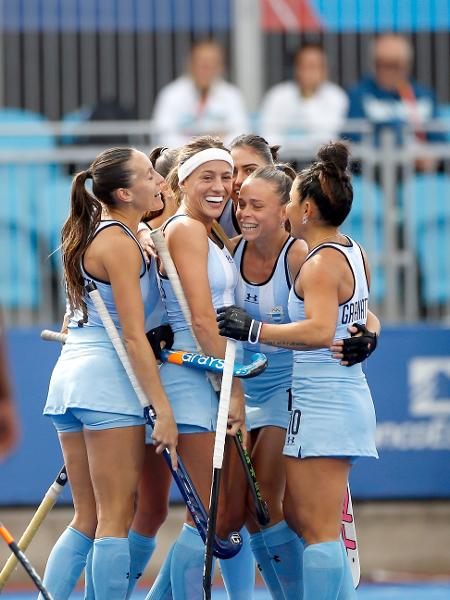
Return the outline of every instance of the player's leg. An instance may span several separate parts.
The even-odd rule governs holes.
[[[292,529],[303,536],[306,544],[303,556],[304,600],[311,600],[319,598],[323,600],[337,600],[344,579],[345,569],[349,569],[348,561],[344,562],[340,538],[342,507],[350,468],[349,460],[339,458],[317,457],[299,459],[291,457],[285,457],[288,493],[291,500],[286,510],[286,517]]]
[[[151,558],[156,544],[156,533],[167,518],[169,501],[169,495],[172,478],[169,470],[161,455],[157,455],[152,444],[146,444],[144,465],[138,488],[138,493],[136,511],[129,534],[130,550],[130,578],[127,596],[129,598],[139,578],[142,574]]]
[[[91,483],[87,453],[82,428],[82,424],[68,412],[64,415],[55,417],[54,422],[59,432],[59,438],[71,486],[73,502],[75,511],[74,517],[53,548],[48,559],[44,577],[44,583],[53,597],[64,600],[70,596],[85,566],[87,556],[92,546],[97,524],[96,508],[94,495]]]
[[[262,494],[268,503],[271,520],[270,524],[262,530],[262,535],[258,533],[259,529],[249,523],[252,543],[261,573],[273,597],[278,598],[299,598],[302,590],[302,566],[303,545],[297,533],[292,530],[284,519],[283,508],[283,500],[285,493],[286,481],[282,456],[282,452],[285,440],[286,430],[280,427],[268,426],[251,433],[255,440],[252,457],[261,487]]]
[[[116,597],[125,598],[127,593],[130,564],[128,533],[134,515],[136,492],[142,469],[144,453],[144,425],[121,426],[110,429],[85,429],[85,437],[92,482],[96,501],[98,522],[92,560],[92,572],[95,596],[96,600],[110,599]],[[123,422],[131,422],[132,418],[123,420]]]

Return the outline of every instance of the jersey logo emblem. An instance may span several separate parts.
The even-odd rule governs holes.
[[[273,306],[268,315],[272,322],[277,323],[281,323],[284,319],[284,314],[283,307],[281,306]]]
[[[256,294],[252,294],[248,293],[246,295],[245,301],[248,302],[257,303],[258,299],[258,297]]]

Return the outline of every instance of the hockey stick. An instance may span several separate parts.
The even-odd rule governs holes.
[[[150,234],[163,265],[185,319],[189,327],[198,351],[200,347],[193,330],[190,311],[176,268],[166,244],[163,231],[159,228],[151,231]],[[255,502],[255,509],[258,521],[262,526],[267,525],[270,520],[267,504],[262,497],[250,456],[242,445],[242,436],[235,435],[234,441],[243,465],[250,488],[252,497]],[[220,385],[216,377],[210,375],[210,382],[216,392],[220,389]]]
[[[23,552],[18,546],[11,534],[0,521],[0,534],[11,550],[35,584],[38,589],[41,593],[44,600],[53,600],[53,598],[46,589],[41,579]]]
[[[219,359],[211,356],[207,356],[199,353],[167,349],[160,350],[162,362],[167,362],[178,365],[201,370],[215,372],[221,374],[223,371],[223,359]],[[256,353],[252,355],[252,360],[249,364],[235,363],[234,368],[234,376],[241,378],[251,378],[263,372],[267,365],[267,357],[261,353]],[[49,330],[43,330],[41,333],[41,339],[48,341],[57,341],[64,344],[67,338],[67,334]]]
[[[134,373],[123,342],[94,282],[90,282],[85,288],[93,302],[96,310],[99,314],[106,331],[126,372],[132,386],[144,411],[144,416],[150,426],[154,428],[156,415]],[[179,456],[177,456],[178,467],[176,471],[172,468],[170,452],[167,447],[162,453],[171,471],[173,477],[184,499],[189,511],[202,539],[206,541],[206,533],[208,516],[200,499]],[[214,555],[220,558],[230,558],[238,553],[242,545],[241,535],[237,532],[232,532],[225,541],[215,537],[213,541]]]
[[[344,502],[342,514],[341,534],[343,542],[345,546],[352,574],[355,589],[358,587],[360,579],[360,565],[358,547],[352,502],[349,484],[347,484],[347,490]]]
[[[65,466],[63,466],[52,484],[47,491],[41,503],[37,509],[21,538],[16,545],[24,552],[31,542],[40,526],[53,507],[67,482],[67,475]],[[0,574],[0,592],[8,581],[18,562],[17,556],[13,553],[5,564]]]
[[[204,600],[211,600],[213,556],[212,552],[215,535],[220,489],[220,480],[222,468],[229,409],[231,396],[231,390],[233,378],[233,367],[236,351],[236,342],[233,340],[227,340],[224,362],[224,368],[221,385],[215,439],[213,455],[213,471],[210,496],[209,513],[205,551],[203,578],[203,582]]]
[[[198,353],[190,352],[179,350],[161,349],[161,355],[162,361],[177,364],[211,372],[222,374],[224,366],[224,360]],[[256,353],[252,355],[252,361],[246,364],[240,363],[235,363],[233,369],[233,376],[245,379],[255,377],[264,371],[268,362],[267,357],[261,353]]]

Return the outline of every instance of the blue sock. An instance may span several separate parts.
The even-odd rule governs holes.
[[[146,597],[146,600],[172,600],[172,595],[170,574],[172,557],[174,549],[174,544],[168,554],[151,589]]]
[[[302,599],[303,583],[303,575],[302,571],[303,557],[303,542],[295,532],[287,525],[286,521],[282,521],[273,526],[263,530],[263,535],[267,549],[272,560],[273,566],[286,599],[294,598],[298,600]]]
[[[340,541],[326,542],[308,545],[304,551],[303,560],[304,582],[304,593],[303,600],[337,600],[343,579],[343,558]]]
[[[155,538],[141,535],[131,529],[128,536],[130,552],[130,576],[126,598],[129,600],[138,580],[144,571],[154,551],[156,544]]]
[[[185,524],[174,546],[171,564],[171,583],[173,600],[190,600],[204,597],[203,596],[202,580],[205,548],[203,541],[195,528]]]
[[[343,567],[344,569],[343,578],[337,600],[356,600],[357,596],[355,588],[351,571],[350,563],[348,559],[347,552],[344,544],[341,537],[341,548],[343,559]]]
[[[92,573],[94,592],[96,600],[125,600],[129,581],[130,559],[130,555],[128,538],[106,537],[95,539],[92,562]]]
[[[92,547],[87,557],[85,569],[85,587],[84,600],[95,600],[95,596],[94,592],[92,576],[92,565],[93,547]]]
[[[86,558],[94,541],[72,527],[67,527],[58,540],[52,550],[48,559],[45,571],[44,579],[44,583],[51,595],[59,600],[65,600],[69,598],[85,566]],[[40,594],[37,600],[43,600]]]
[[[255,582],[255,560],[250,545],[250,537],[247,530],[244,526],[240,532],[243,540],[243,544],[238,554],[234,558],[219,561],[221,571],[228,597],[234,600],[252,600],[254,592]]]
[[[258,569],[260,572],[273,600],[286,600],[276,573],[273,562],[266,546],[262,532],[258,532],[250,535],[250,543],[251,549],[256,560]]]

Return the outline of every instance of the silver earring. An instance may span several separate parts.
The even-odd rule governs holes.
[[[308,220],[308,218],[305,214],[305,217],[304,215],[302,219],[302,223],[303,225],[307,224]]]

